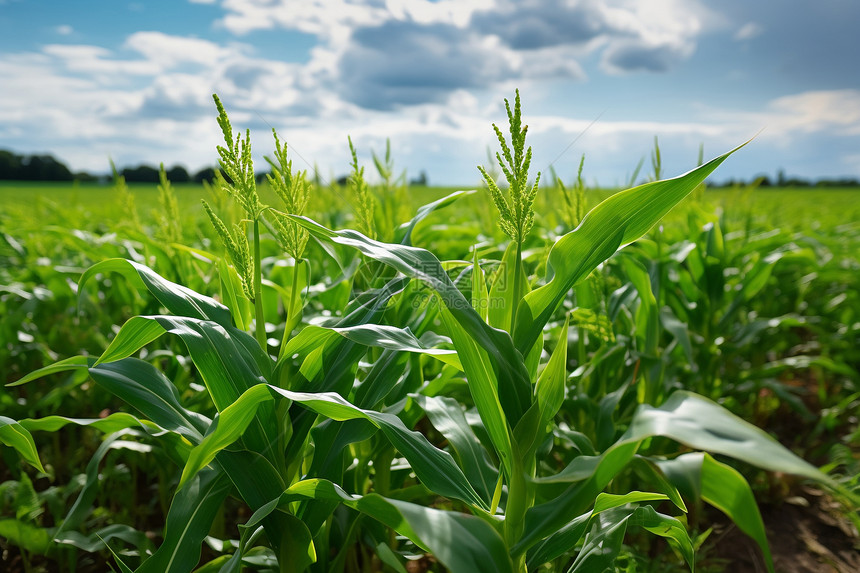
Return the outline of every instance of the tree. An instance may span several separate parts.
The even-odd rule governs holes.
[[[0,149],[0,180],[15,180],[20,178],[21,162],[22,157],[10,151]]]
[[[166,172],[168,180],[174,183],[185,183],[190,182],[191,178],[187,170],[183,166],[179,165],[175,165]]]
[[[158,183],[159,181],[159,170],[151,166],[143,164],[133,168],[124,168],[121,173],[127,182]]]
[[[196,183],[203,183],[204,181],[210,183],[214,180],[215,174],[215,169],[211,167],[207,167],[200,170],[193,175],[192,181]]]
[[[47,155],[34,155],[24,157],[21,163],[20,179],[24,180],[43,181],[69,181],[73,180],[72,174],[66,165],[56,160],[53,156]]]

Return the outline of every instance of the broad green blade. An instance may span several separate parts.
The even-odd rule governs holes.
[[[252,312],[251,304],[242,292],[241,281],[235,269],[228,264],[226,260],[222,258],[218,262],[220,291],[222,299],[229,309],[236,323],[236,327],[243,331],[249,331],[252,316]]]
[[[306,228],[316,237],[354,248],[371,258],[394,268],[405,275],[422,281],[435,290],[451,314],[464,330],[489,356],[497,382],[499,399],[510,423],[514,426],[531,403],[531,383],[523,361],[523,355],[517,352],[508,333],[489,326],[473,308],[452,282],[436,257],[428,251],[408,246],[383,243],[371,239],[353,230],[333,231],[307,218],[291,216],[294,220]],[[472,377],[467,369],[467,376]]]
[[[661,407],[655,408],[644,404],[639,407],[627,431],[620,441],[637,441],[650,436],[665,436],[695,449],[726,455],[766,470],[798,475],[836,487],[832,479],[788,450],[766,432],[736,416],[721,406],[701,396],[685,391],[675,391]]]
[[[126,358],[119,361],[100,365],[89,369],[90,375],[97,384],[126,402],[158,426],[179,434],[186,438],[193,444],[199,443],[211,421],[206,417],[186,409],[180,404],[178,390],[162,373],[149,363],[135,358]]]
[[[88,535],[75,531],[67,531],[58,536],[54,536],[54,542],[63,545],[69,545],[88,552],[102,551],[108,547],[107,542],[113,539],[118,539],[130,544],[138,550],[143,551],[154,549],[151,542],[143,531],[137,530],[125,524],[111,524]]]
[[[367,324],[348,327],[332,327],[331,330],[352,341],[367,346],[375,346],[398,351],[426,354],[458,369],[463,369],[455,350],[440,349],[424,346],[408,328],[403,329],[386,325]]]
[[[124,358],[137,351],[143,342],[153,339],[157,332],[175,334],[184,342],[217,408],[220,412],[234,402],[247,388],[266,381],[271,375],[271,360],[263,352],[250,335],[231,326],[223,327],[215,322],[184,317],[162,316],[137,316],[126,322],[99,361],[103,363]],[[278,442],[274,408],[269,404],[260,408],[245,440],[249,449],[274,455],[270,447]]]
[[[742,475],[731,467],[717,461],[707,453],[697,452],[683,455],[671,460],[654,460],[657,466],[665,473],[666,477],[691,499],[701,499],[719,509],[731,519],[742,531],[755,540],[761,549],[769,572],[774,573],[774,568],[764,525],[753,493],[749,485]]]
[[[177,492],[172,502],[167,518],[163,535],[164,541],[157,551],[137,569],[135,573],[186,573],[192,571],[200,560],[202,544],[222,503],[232,488],[231,482],[221,470],[207,470],[198,474],[189,486]]]
[[[425,412],[433,425],[449,442],[456,458],[470,482],[488,504],[491,500],[498,477],[498,471],[490,462],[483,446],[468,424],[461,405],[452,398],[439,396],[432,397],[412,395]]]
[[[626,433],[600,456],[577,459],[558,475],[538,482],[573,482],[563,494],[550,501],[533,507],[527,512],[525,532],[513,552],[526,550],[567,522],[570,516],[582,513],[587,505],[630,461],[644,439],[654,436],[667,437],[692,448],[726,455],[764,469],[806,477],[838,490],[839,486],[832,479],[795,455],[766,433],[704,397],[685,391],[675,391],[661,408],[640,405]]]
[[[430,489],[440,495],[460,500],[475,507],[486,509],[486,504],[476,492],[449,454],[432,446],[422,434],[408,429],[399,418],[394,415],[358,408],[339,395],[332,393],[321,393],[315,394],[292,392],[269,385],[260,385],[246,391],[232,406],[222,411],[201,444],[190,455],[180,483],[184,484],[213,459],[218,452],[241,436],[260,404],[267,403],[280,396],[301,404],[317,413],[339,421],[358,419],[365,419],[380,429],[409,462],[416,475]]]
[[[537,381],[535,389],[536,401],[539,407],[541,424],[545,425],[555,417],[564,400],[567,373],[566,369],[567,359],[569,323],[569,317],[567,317],[559,335],[558,342],[548,362]]]
[[[84,286],[94,275],[114,272],[123,275],[137,288],[148,290],[160,303],[174,314],[205,320],[211,320],[225,327],[233,326],[229,309],[211,298],[200,294],[184,286],[168,281],[149,268],[136,262],[124,259],[109,259],[91,266],[79,279],[79,298],[84,295]]]
[[[505,251],[491,287],[489,294],[488,323],[492,326],[499,329],[510,331],[511,320],[514,310],[514,293],[515,275],[517,268],[517,245],[515,241],[511,241]],[[530,290],[528,280],[524,268],[520,265],[520,283],[523,290],[521,294],[525,296]]]
[[[48,530],[33,524],[16,519],[9,519],[0,519],[0,537],[2,537],[8,542],[34,555],[45,555],[51,545],[51,536]]]
[[[611,508],[591,519],[591,529],[586,536],[581,549],[569,573],[587,573],[598,571],[614,570],[614,562],[620,552],[628,524],[638,525],[657,535],[664,537],[681,552],[692,571],[694,566],[694,552],[692,542],[682,524],[675,518],[657,513],[651,506],[627,506]]]
[[[157,321],[149,317],[137,316],[130,319],[121,327],[120,331],[98,359],[95,364],[114,362],[130,356],[146,345],[155,340],[165,333],[166,329]]]
[[[7,387],[11,387],[25,384],[39,378],[52,374],[80,369],[87,368],[95,363],[95,358],[87,356],[74,356],[54,363],[48,366],[36,370],[13,382],[6,385]]]
[[[350,495],[338,486],[325,480],[311,479],[296,483],[283,493],[279,499],[275,499],[265,511],[271,511],[303,497],[338,502],[376,519],[430,552],[452,573],[513,573],[513,568],[502,538],[494,528],[482,519],[462,513],[429,508],[403,501],[386,498],[376,494],[369,494],[364,496]]]
[[[441,307],[440,314],[444,325],[456,348],[467,375],[469,391],[483,423],[508,476],[512,475],[514,454],[512,440],[512,432],[507,420],[495,381],[491,358],[484,348],[479,346],[455,320],[447,308]]]
[[[477,249],[475,249],[473,255],[473,260],[471,280],[472,284],[471,295],[471,302],[473,307],[482,319],[486,322],[488,319],[490,301],[487,289],[486,278],[484,273],[479,264]]]
[[[0,442],[15,449],[25,461],[41,472],[45,473],[45,470],[41,463],[33,438],[29,431],[18,422],[5,416],[0,416]]]
[[[619,248],[641,237],[678,203],[691,192],[729,156],[742,146],[733,150],[679,177],[645,184],[613,195],[589,211],[578,227],[558,240],[550,252],[547,264],[547,283],[524,297],[518,307],[514,339],[516,347],[523,355],[532,347],[544,326],[569,290],[588,276],[592,270],[615,253]]]
[[[269,460],[259,453],[246,450],[233,451],[224,450],[217,454],[214,466],[221,469],[233,483],[240,496],[253,511],[258,510],[268,502],[282,493],[286,486],[278,472]],[[263,521],[266,536],[277,555],[282,555],[284,547],[289,546],[291,531],[291,518],[283,512],[274,512]]]
[[[101,462],[114,445],[122,436],[121,432],[107,436],[97,449],[88,463],[85,472],[86,477],[83,488],[62,523],[54,534],[58,536],[69,530],[75,530],[81,525],[91,509],[100,488],[99,477],[99,466]]]
[[[31,432],[36,431],[43,431],[54,432],[69,424],[93,427],[106,434],[112,433],[129,428],[138,428],[144,431],[160,431],[160,427],[146,420],[141,420],[130,414],[123,412],[116,412],[104,418],[88,419],[69,418],[60,416],[49,416],[42,418],[21,420],[21,425]]]
[[[475,190],[464,191],[460,190],[428,204],[424,205],[418,209],[416,214],[411,221],[400,226],[395,233],[395,237],[402,236],[398,243],[409,246],[412,246],[412,233],[416,225],[434,211],[446,207],[458,199],[475,193]]]
[[[634,491],[627,494],[619,495],[602,493],[598,495],[592,510],[572,520],[558,531],[537,545],[529,552],[527,562],[530,570],[555,559],[571,551],[586,532],[593,517],[605,511],[629,504],[669,499],[666,495],[655,493]]]

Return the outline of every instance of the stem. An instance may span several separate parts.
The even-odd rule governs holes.
[[[294,307],[297,291],[299,260],[294,259],[292,282],[290,295],[286,312],[286,319],[284,329],[283,337],[279,353],[279,360],[283,357],[291,332],[292,332],[291,323],[294,318],[291,314]]]
[[[509,548],[514,546],[521,537],[524,530],[524,520],[527,509],[533,504],[533,494],[526,479],[526,467],[525,462],[533,468],[534,463],[529,463],[514,455],[511,474],[509,478],[507,503],[505,509],[504,531],[506,544]],[[512,556],[514,569],[517,573],[526,572],[526,552],[521,552]]]
[[[264,352],[268,353],[267,346],[267,341],[265,329],[265,321],[262,297],[261,262],[259,224],[259,220],[255,219],[253,225],[254,261],[254,287],[255,297],[254,299],[256,323],[255,332],[257,340]]]
[[[515,260],[515,264],[513,286],[513,296],[511,313],[510,334],[513,335],[516,324],[516,318],[518,306],[521,298],[521,291],[522,287],[521,283],[522,263],[521,259],[522,255],[522,244],[519,240],[517,243],[517,250]]]

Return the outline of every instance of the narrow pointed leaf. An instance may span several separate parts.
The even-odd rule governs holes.
[[[769,548],[765,527],[751,488],[742,475],[731,467],[717,461],[707,453],[697,452],[683,455],[671,460],[655,461],[656,465],[664,472],[667,478],[692,499],[701,499],[722,511],[745,533],[757,542],[762,552],[769,572],[774,573],[773,561]]]
[[[85,271],[79,281],[79,297],[84,295],[84,285],[97,274],[116,273],[123,275],[137,288],[147,290],[163,305],[174,314],[204,320],[211,320],[225,327],[232,325],[232,319],[228,308],[209,297],[199,294],[184,286],[168,281],[149,268],[133,261],[124,259],[108,259],[94,265]]]
[[[16,421],[5,416],[0,416],[0,442],[15,449],[25,461],[41,472],[45,472],[38,455],[35,443],[29,431]]]
[[[513,573],[512,565],[502,538],[494,528],[482,519],[457,512],[438,510],[373,494],[363,496],[351,495],[333,483],[324,480],[310,479],[293,484],[268,510],[287,504],[301,497],[338,502],[376,519],[430,552],[452,573]]]
[[[366,346],[375,346],[398,351],[426,354],[460,370],[463,368],[455,350],[442,349],[427,347],[420,342],[408,328],[404,329],[386,325],[367,324],[348,327],[332,327],[331,329],[345,338]]]
[[[203,539],[207,535],[218,510],[232,487],[225,474],[218,470],[208,470],[198,474],[189,486],[178,492],[172,501],[165,525],[164,541],[157,551],[137,569],[135,573],[186,573],[192,571],[200,560]]]
[[[511,424],[515,424],[531,404],[531,383],[523,361],[523,355],[517,352],[508,333],[489,326],[473,308],[448,277],[438,259],[429,251],[408,246],[384,243],[370,239],[362,234],[351,230],[333,231],[307,218],[292,216],[294,220],[309,230],[314,236],[354,248],[371,258],[389,265],[409,277],[421,280],[435,290],[456,321],[481,348],[485,350],[490,359],[497,382],[499,399]]]
[[[588,213],[578,227],[558,240],[550,252],[547,264],[547,283],[524,297],[517,310],[516,330],[514,334],[515,346],[525,354],[533,345],[544,326],[569,290],[587,277],[594,268],[607,259],[620,247],[641,237],[678,203],[690,193],[728,157],[736,151],[738,147],[679,177],[650,183],[615,194],[602,202]]]
[[[409,462],[418,478],[429,488],[440,495],[460,500],[476,507],[485,508],[486,504],[476,492],[449,454],[432,446],[422,434],[408,429],[399,418],[393,415],[359,408],[348,402],[340,395],[332,393],[309,394],[289,391],[269,385],[260,385],[250,389],[231,407],[221,412],[218,423],[213,427],[204,440],[192,453],[183,472],[182,482],[186,482],[198,471],[212,460],[220,450],[241,435],[251,418],[249,412],[253,413],[260,405],[280,396],[301,404],[317,413],[339,421],[358,419],[365,419],[380,429]]]

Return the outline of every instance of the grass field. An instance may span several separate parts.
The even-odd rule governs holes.
[[[284,149],[274,180],[258,188],[243,178],[242,140],[223,154],[233,187],[0,184],[0,364],[7,386],[0,390],[0,567],[5,571],[163,571],[601,571],[608,567],[626,571],[805,571],[829,563],[841,571],[856,570],[860,456],[860,199],[857,190],[705,190],[699,182],[722,161],[721,157],[684,176],[619,193],[544,181],[534,197],[513,119],[510,188],[459,194],[457,189],[403,188],[384,176],[382,185],[368,185],[357,161],[348,187],[317,187],[290,169]]]

